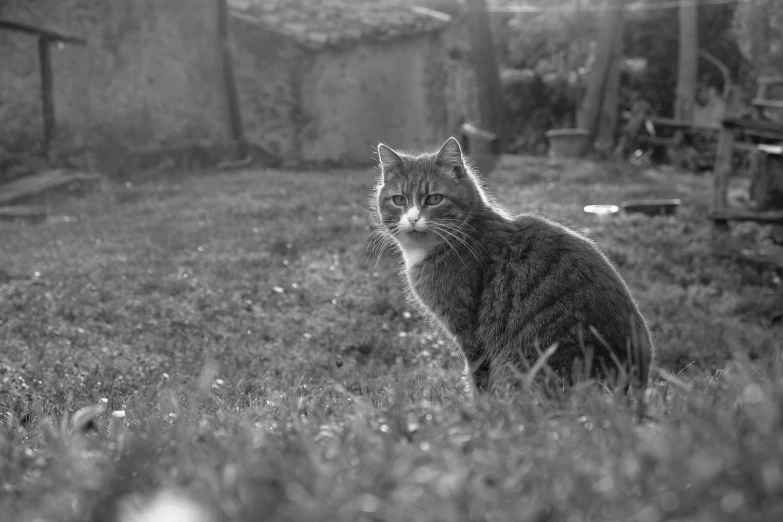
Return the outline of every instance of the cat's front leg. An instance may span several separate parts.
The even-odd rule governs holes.
[[[488,356],[476,345],[472,343],[466,343],[463,346],[463,352],[466,358],[466,378],[470,379],[476,390],[481,393],[489,391],[490,387],[490,361]]]

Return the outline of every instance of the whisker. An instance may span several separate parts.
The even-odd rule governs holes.
[[[474,248],[462,238],[457,235],[451,231],[441,224],[434,223],[436,224],[432,224],[432,230],[438,230],[451,237],[458,242],[463,245],[476,260],[479,264],[483,266],[482,260]]]
[[[476,247],[486,253],[488,253],[485,247],[473,237],[466,233],[459,227],[447,223],[443,223],[439,220],[433,223],[439,224],[443,227],[456,232],[461,236],[461,238],[467,242],[471,242]]]
[[[462,257],[459,253],[457,249],[442,235],[441,235],[439,231],[434,228],[430,229],[443,240],[455,254],[462,264],[465,265],[465,263]],[[445,233],[445,231],[441,230],[442,231]]]
[[[458,230],[461,238],[470,243],[478,250],[482,251],[486,254],[490,254],[489,253],[481,242],[471,235],[467,233],[463,230]]]

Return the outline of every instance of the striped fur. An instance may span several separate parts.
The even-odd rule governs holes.
[[[593,242],[573,230],[542,217],[526,214],[512,216],[487,194],[478,176],[464,158],[458,142],[452,137],[437,152],[418,155],[401,154],[382,144],[378,146],[381,174],[372,199],[380,237],[396,245],[403,257],[401,272],[411,302],[458,345],[465,356],[469,385],[481,391],[489,390],[512,367],[523,373],[532,366],[541,352],[557,342],[557,348],[547,363],[567,384],[576,381],[575,362],[590,364],[590,376],[604,378],[610,371],[629,376],[630,385],[644,385],[647,381],[654,350],[649,331],[629,290],[617,271]]]

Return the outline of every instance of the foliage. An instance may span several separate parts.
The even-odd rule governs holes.
[[[367,214],[361,211],[374,179],[371,170],[318,172],[250,171],[114,186],[54,208],[52,219],[40,225],[0,224],[5,246],[0,253],[0,520],[127,520],[148,509],[201,507],[207,520],[311,520],[721,520],[773,520],[783,507],[783,451],[780,436],[783,389],[780,268],[713,250],[705,219],[710,181],[694,176],[584,163],[551,164],[543,160],[506,158],[488,184],[511,209],[545,213],[566,219],[596,238],[632,288],[655,336],[660,366],[680,375],[655,382],[646,408],[609,390],[594,387],[561,397],[544,397],[536,389],[466,403],[461,393],[461,364],[443,339],[413,314],[402,297],[392,255],[366,260]],[[583,205],[641,197],[680,197],[686,202],[676,218],[634,216],[600,219],[582,213]],[[74,412],[104,401],[107,411]],[[748,226],[738,232],[751,235],[763,230]]]
[[[511,106],[509,117],[515,122],[528,121],[527,126],[511,125],[517,129],[524,128],[517,137],[517,143],[538,143],[543,141],[543,133],[551,127],[532,127],[551,123],[539,115],[547,110],[557,113],[563,100],[560,91],[567,84],[570,98],[577,100],[584,80],[578,73],[587,66],[591,49],[589,42],[595,40],[596,14],[586,11],[579,12],[571,1],[542,6],[572,8],[541,13],[499,14],[495,20],[495,30],[499,42],[498,51],[502,64],[509,68],[531,71],[542,79],[548,93],[543,94],[536,90],[539,86],[531,83],[528,88],[538,95],[535,105],[516,97],[529,95],[529,91],[507,92]],[[676,9],[629,10],[624,25],[624,56],[634,61],[624,63],[622,70],[621,111],[630,109],[629,91],[633,90],[650,103],[659,115],[673,117],[678,57],[678,13]],[[732,31],[734,4],[721,5],[701,5],[698,12],[699,47],[726,63],[734,82],[739,82],[747,77],[747,65],[740,52]],[[721,71],[702,58],[699,63],[699,78],[702,85],[711,85],[722,91],[724,81]],[[601,4],[582,2],[583,7]],[[532,153],[533,148],[528,147],[521,149]]]
[[[507,69],[501,75],[504,91],[504,95],[508,133],[514,137],[508,148],[508,152],[513,153],[531,152],[542,153],[546,151],[546,141],[543,133],[548,129],[574,127],[577,107],[575,96],[577,89],[576,83],[561,75],[551,74],[544,76],[532,71],[522,71]]]
[[[779,2],[775,0],[743,0],[738,3],[734,17],[734,32],[743,54],[753,65],[758,75],[779,76],[783,74],[783,13]]]
[[[678,57],[678,13],[676,9],[640,11],[632,15],[626,24],[624,51],[626,56],[646,59],[647,66],[644,73],[627,77],[626,85],[640,94],[642,98],[650,102],[657,113],[663,116],[672,117],[676,85]],[[719,5],[701,5],[698,10],[698,37],[700,49],[708,52],[726,64],[735,83],[741,80],[746,76],[746,66],[732,32],[733,4]],[[699,78],[702,84],[714,86],[721,92],[724,84],[722,73],[713,65],[702,59],[699,63]]]

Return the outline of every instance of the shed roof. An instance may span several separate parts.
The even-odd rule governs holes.
[[[288,37],[305,46],[316,49],[344,45],[364,40],[385,40],[433,31],[443,28],[451,20],[449,15],[424,7],[418,6],[410,0],[376,0],[372,3],[365,0],[229,0],[231,15]]]

